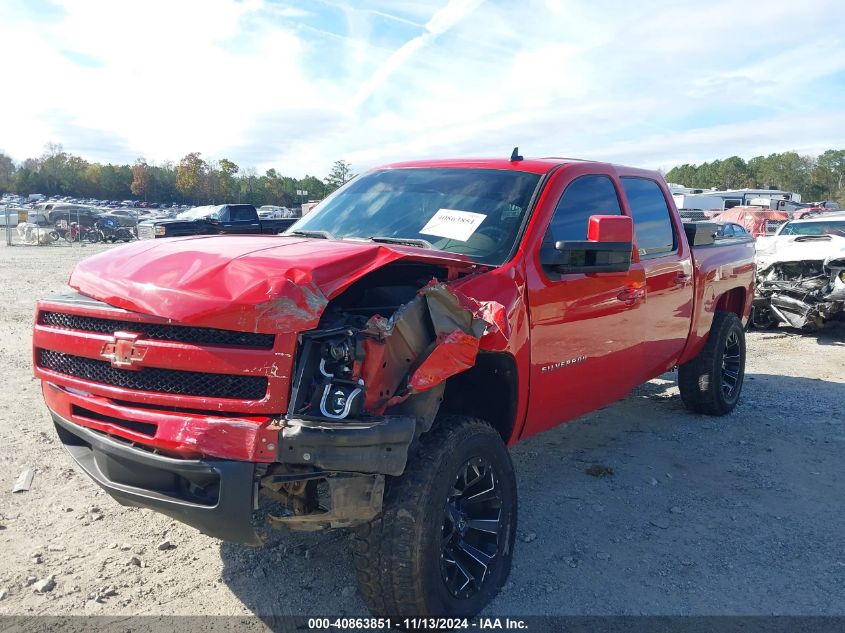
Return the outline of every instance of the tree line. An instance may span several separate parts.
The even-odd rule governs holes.
[[[167,162],[156,164],[139,157],[133,164],[103,164],[89,161],[65,151],[61,145],[51,143],[46,146],[43,154],[36,158],[29,158],[18,164],[0,151],[0,193],[8,192],[26,196],[33,193],[111,200],[137,199],[151,202],[189,204],[211,204],[229,202],[243,202],[258,206],[265,205],[295,206],[307,199],[321,199],[354,176],[348,163],[342,160],[336,161],[330,173],[323,179],[308,174],[303,178],[285,177],[272,168],[260,176],[253,167],[243,168],[228,159],[204,159],[199,152],[190,152],[177,163]],[[296,192],[307,191],[305,196]]]
[[[241,167],[229,159],[206,159],[198,152],[187,153],[178,163],[166,162],[155,164],[139,158],[131,165],[103,164],[89,161],[64,151],[61,145],[48,144],[40,157],[27,159],[18,164],[0,151],[0,191],[27,195],[32,193],[112,200],[135,199],[157,202],[188,204],[206,204],[233,202],[295,206],[304,199],[321,199],[354,176],[348,163],[342,159],[335,162],[330,173],[323,179],[308,174],[303,178],[285,177],[272,168],[260,176],[253,167]],[[735,189],[740,188],[771,188],[800,193],[804,201],[833,199],[845,205],[845,150],[830,149],[817,156],[800,155],[794,151],[755,157],[747,161],[738,156],[697,164],[685,164],[674,167],[666,175],[667,181],[697,188]],[[297,191],[308,191],[306,196],[298,195]]]
[[[674,167],[665,176],[667,181],[695,188],[739,189],[744,188],[769,188],[800,193],[804,201],[834,200],[845,205],[845,150],[830,149],[817,156],[800,155],[795,152],[774,153],[767,156],[757,156],[747,161],[737,156],[700,164],[685,164]]]

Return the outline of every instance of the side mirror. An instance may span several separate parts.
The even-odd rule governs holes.
[[[586,241],[557,241],[553,249],[544,249],[541,253],[541,264],[561,274],[580,273],[609,273],[626,272],[630,268],[633,246],[633,223],[631,217],[618,215],[593,215],[589,219]]]
[[[205,220],[214,225],[219,224],[219,219],[213,215],[205,216]]]

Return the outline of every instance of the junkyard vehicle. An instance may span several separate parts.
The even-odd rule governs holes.
[[[97,217],[100,215],[101,211],[89,206],[69,203],[55,202],[45,202],[37,204],[35,208],[39,212],[44,213],[48,222],[54,225],[63,220],[68,221],[76,221],[86,226],[92,226]]]
[[[127,242],[132,241],[135,237],[134,233],[127,227],[121,225],[116,217],[109,215],[103,215],[95,221],[93,229],[97,234],[97,239],[91,241],[100,241],[113,243],[118,241]]]
[[[114,209],[102,215],[106,217],[112,217],[116,219],[120,226],[126,227],[133,230],[137,225],[140,215],[140,209],[128,209],[122,208],[120,209]]]
[[[478,612],[502,587],[511,568],[517,520],[517,489],[507,446],[625,397],[633,387],[678,366],[682,400],[692,411],[714,415],[729,414],[741,396],[745,359],[744,329],[753,296],[753,241],[749,238],[714,239],[714,225],[683,225],[659,173],[601,163],[513,158],[402,163],[373,170],[344,185],[282,236],[179,238],[126,245],[81,261],[68,281],[73,291],[39,302],[34,329],[34,366],[60,439],[79,465],[120,503],[157,510],[223,539],[258,545],[268,525],[304,530],[351,527],[353,557],[361,594],[372,612],[387,615],[470,615]]]
[[[745,206],[738,206],[719,214],[715,219],[720,222],[733,222],[741,225],[755,238],[774,234],[780,226],[791,218],[790,212],[759,207]]]
[[[293,210],[283,206],[265,205],[257,209],[259,218],[264,219],[292,219],[298,217],[297,213]]]
[[[751,237],[751,235],[742,225],[731,222],[714,222],[712,223],[718,227],[715,233],[715,239],[725,239],[737,237]]]
[[[179,214],[174,219],[162,219],[146,220],[138,223],[137,231],[139,239],[149,239],[167,237],[177,237],[193,235],[234,234],[277,234],[289,228],[297,220],[293,219],[265,219],[259,218],[256,208],[248,204],[228,204],[223,205],[196,207]]]
[[[782,225],[776,235],[759,240],[757,246],[757,284],[751,323],[759,328],[774,327],[781,323],[797,328],[812,331],[822,327],[826,321],[845,317],[845,212],[830,212],[819,216],[791,221]]]

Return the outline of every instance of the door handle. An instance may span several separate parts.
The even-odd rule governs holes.
[[[645,289],[640,287],[627,287],[617,295],[617,299],[618,299],[627,305],[633,305],[645,298]]]
[[[684,287],[689,284],[692,280],[692,275],[683,272],[679,272],[675,277],[675,283],[677,286]]]

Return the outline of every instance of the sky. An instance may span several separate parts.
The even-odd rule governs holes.
[[[60,143],[67,151],[97,162],[174,161],[195,150],[208,159],[230,158],[243,168],[274,169],[289,176],[326,175],[336,159],[348,160],[356,172],[387,162],[431,157],[508,156],[517,144],[525,156],[569,156],[664,169],[682,163],[793,150],[809,154],[845,146],[845,3],[841,0],[430,0],[143,0],[0,0],[0,150],[17,160],[40,155],[48,142]]]

